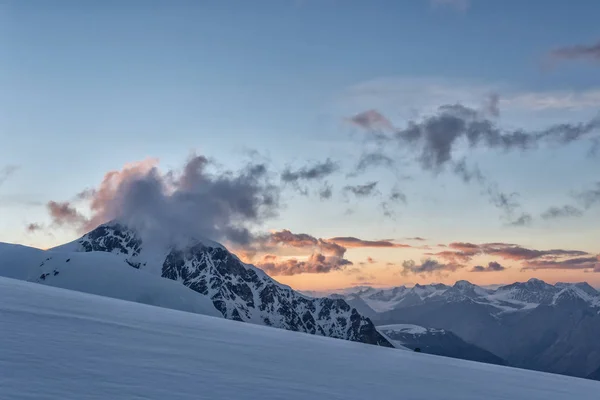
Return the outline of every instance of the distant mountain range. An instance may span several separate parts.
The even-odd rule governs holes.
[[[595,377],[599,375],[600,365],[600,292],[586,283],[558,283],[553,286],[537,279],[500,286],[495,289],[484,288],[462,280],[451,286],[439,284],[380,289],[363,286],[331,297],[344,300],[374,321],[376,325],[411,324],[450,331],[469,343],[494,354],[512,366],[583,377]]]
[[[301,294],[267,276],[262,270],[243,262],[221,245],[209,240],[188,238],[185,245],[167,246],[156,243],[145,243],[136,231],[116,222],[102,225],[75,241],[46,251],[17,245],[0,244],[0,275],[69,289],[203,314],[222,316],[229,319],[313,334],[383,346],[393,347],[376,329],[372,322],[342,299],[312,298]]]
[[[413,351],[417,350],[424,353],[487,363],[501,365],[506,365],[505,361],[492,353],[466,342],[451,332],[441,329],[427,328],[415,325],[407,324],[397,324],[395,325],[386,325],[377,327],[378,331],[385,335],[397,348],[406,348]]]

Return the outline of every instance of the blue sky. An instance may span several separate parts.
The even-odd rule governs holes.
[[[597,43],[600,37],[597,21],[599,2],[579,0],[575,8],[570,1],[546,0],[492,2],[483,0],[463,2],[291,0],[263,1],[95,1],[3,1],[0,6],[0,166],[18,166],[0,185],[0,240],[46,247],[75,238],[77,231],[52,225],[46,205],[49,200],[66,201],[85,188],[98,186],[107,171],[120,169],[124,164],[152,157],[159,157],[162,170],[181,168],[192,151],[214,158],[228,168],[240,167],[246,150],[258,150],[276,171],[331,159],[341,164],[341,171],[350,171],[370,143],[365,141],[366,132],[349,120],[355,115],[374,108],[399,128],[409,120],[433,114],[440,105],[458,103],[481,108],[490,94],[499,94],[499,126],[536,130],[553,124],[585,122],[597,115],[600,104],[600,62],[586,59],[549,60],[550,52],[564,47]],[[434,243],[467,242],[508,242],[539,249],[568,248],[598,254],[599,209],[591,207],[582,217],[545,220],[538,216],[549,207],[574,203],[571,193],[586,190],[600,180],[600,159],[587,156],[589,142],[579,142],[564,146],[547,146],[534,151],[506,153],[488,149],[456,149],[505,192],[518,192],[522,210],[535,217],[529,226],[507,226],[480,186],[465,183],[448,171],[436,175],[422,169],[401,151],[397,151],[397,172],[375,168],[356,178],[341,172],[326,178],[335,190],[331,201],[302,196],[288,186],[284,192],[285,207],[262,227],[268,230],[288,229],[320,237],[353,236],[370,239],[422,236]],[[382,214],[380,197],[355,199],[344,194],[343,187],[377,180],[382,196],[397,186],[407,197],[407,203],[394,205],[395,218]],[[420,278],[361,271],[362,276],[375,276],[377,285]],[[391,263],[422,255],[387,252],[377,257]],[[324,277],[304,273],[297,285],[307,287]],[[347,253],[356,266],[367,254],[362,248]],[[33,221],[47,227],[31,234],[24,227]],[[573,270],[574,278],[597,279]],[[455,273],[426,279],[455,279]],[[353,277],[346,273],[340,284],[349,284]],[[510,278],[493,274],[496,281]],[[540,270],[536,274],[556,273]]]

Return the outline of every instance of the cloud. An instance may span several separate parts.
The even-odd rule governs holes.
[[[580,257],[557,261],[555,260],[535,260],[526,262],[521,270],[555,269],[568,270],[579,270],[577,269],[592,270],[595,272],[600,272],[600,255],[589,257]]]
[[[533,218],[530,214],[526,213],[521,213],[521,215],[508,223],[511,226],[527,226],[531,224],[533,219]]]
[[[8,165],[1,168],[0,169],[0,186],[16,172],[19,168],[18,166],[14,165]]]
[[[440,7],[444,7],[444,6],[453,8],[460,11],[465,11],[469,8],[470,4],[470,0],[430,0],[430,4],[434,7],[436,8]]]
[[[499,257],[503,259],[518,261],[524,261],[544,258],[549,259],[586,256],[587,252],[576,250],[553,249],[545,250],[538,250],[525,248],[515,244],[503,243],[490,243],[476,244],[464,242],[454,242],[447,245],[450,250],[434,253],[428,253],[427,255],[438,257],[454,263],[466,263],[476,256],[483,255],[490,255]]]
[[[377,193],[376,188],[378,181],[374,181],[361,185],[348,185],[344,187],[344,191],[353,193],[357,197],[367,197],[373,194]]]
[[[292,171],[289,167],[284,170],[281,175],[282,182],[290,183],[296,183],[299,181],[303,181],[320,180],[330,175],[339,170],[339,165],[335,162],[328,158],[323,162],[314,164],[309,166],[305,166],[294,171]]]
[[[333,193],[333,186],[326,182],[319,190],[319,198],[322,200],[327,200],[331,198]]]
[[[379,112],[375,110],[367,110],[356,115],[350,118],[349,117],[349,121],[357,126],[366,130],[373,131],[389,130],[393,130],[393,126],[389,120]]]
[[[561,207],[551,207],[541,214],[541,217],[546,220],[559,218],[572,217],[579,217],[583,215],[583,212],[579,209],[573,206],[569,205],[565,205]]]
[[[589,135],[600,128],[600,119],[595,119],[586,123],[572,124],[559,124],[540,131],[510,130],[502,130],[487,118],[481,117],[477,111],[471,108],[460,105],[447,105],[439,107],[437,115],[429,116],[419,122],[411,122],[406,128],[397,130],[394,136],[398,142],[411,145],[420,150],[418,159],[423,169],[428,170],[439,171],[452,160],[452,151],[460,139],[464,139],[471,148],[482,146],[493,149],[507,150],[526,150],[534,147],[542,142],[565,144],[578,140]]]
[[[575,198],[579,200],[583,205],[587,209],[588,209],[597,204],[600,204],[600,182],[597,182],[594,187],[575,194]]]
[[[469,168],[466,163],[466,158],[463,157],[462,159],[454,163],[453,168],[453,172],[458,176],[466,183],[470,183],[471,181],[475,181],[482,184],[485,183],[485,179],[482,173],[477,166]]]
[[[550,52],[550,57],[555,60],[575,60],[580,59],[594,61],[600,61],[600,42],[589,45],[577,45],[558,48]]]
[[[393,202],[401,202],[405,204],[407,203],[407,198],[405,194],[395,187],[390,194],[389,196],[389,200]]]
[[[349,248],[359,248],[363,247],[380,248],[408,248],[413,246],[405,244],[394,243],[390,241],[382,240],[371,241],[369,240],[364,240],[354,237],[334,237],[326,240],[332,242],[344,247]]]
[[[211,172],[209,168],[213,163],[203,156],[193,155],[180,171],[169,171],[163,174],[157,168],[158,159],[150,159],[126,165],[122,170],[108,172],[98,187],[89,192],[91,218],[84,218],[68,203],[49,202],[48,207],[55,222],[61,224],[69,224],[85,231],[111,220],[117,220],[138,230],[141,234],[159,240],[175,241],[179,238],[206,238],[244,244],[254,239],[250,229],[259,225],[278,214],[280,188],[272,183],[266,165],[250,163],[237,172]]]
[[[492,116],[497,117],[500,115],[499,104],[500,100],[500,96],[496,93],[492,93],[492,94],[488,96],[484,108],[487,113]]]
[[[270,243],[275,244],[282,244],[294,247],[310,247],[315,246],[319,243],[319,239],[311,235],[303,233],[292,233],[290,230],[284,229],[280,231],[272,232],[267,239]]]
[[[483,83],[475,81],[442,78],[433,76],[412,77],[392,77],[380,78],[359,83],[348,88],[344,93],[340,101],[344,107],[353,112],[358,108],[375,108],[379,110],[392,110],[403,119],[414,119],[417,114],[425,115],[435,113],[440,104],[454,104],[459,103],[474,108],[478,108],[481,116],[497,117],[495,110],[510,113],[538,113],[562,111],[585,110],[596,112],[600,104],[600,89],[595,87],[579,90],[522,91],[517,88],[500,83]],[[377,131],[381,133],[395,130],[393,123],[378,111],[380,116],[388,121],[390,126],[384,130],[376,130],[371,127],[357,126],[370,132]],[[381,137],[382,142],[387,138]]]
[[[256,266],[262,269],[270,275],[276,276],[287,275],[285,276],[307,273],[326,273],[345,269],[348,265],[352,265],[352,262],[344,258],[346,251],[345,247],[334,242],[303,233],[294,233],[285,229],[256,237],[254,242],[233,250],[248,262],[254,262]],[[302,257],[282,257],[274,253],[289,252],[285,249],[298,249]],[[256,259],[257,253],[264,253],[261,258]]]
[[[43,229],[43,226],[41,224],[35,223],[30,223],[26,225],[26,231],[29,233],[33,233]]]
[[[414,262],[416,261],[410,260],[404,261],[402,264],[402,269],[401,274],[404,276],[411,274],[427,274],[438,273],[446,271],[455,271],[462,266],[454,264],[445,264],[441,263],[436,260],[432,259],[427,259],[418,264]]]
[[[364,172],[370,168],[379,167],[392,168],[394,164],[394,160],[390,157],[386,155],[381,152],[371,152],[367,153],[363,153],[360,158],[355,168],[353,175]]]
[[[47,208],[52,220],[53,224],[60,226],[67,225],[73,225],[78,228],[85,226],[88,221],[85,216],[80,213],[68,202],[61,202],[49,201],[47,204]]]
[[[471,272],[493,272],[502,271],[506,269],[506,268],[497,262],[492,261],[491,263],[490,261],[486,267],[480,265],[474,266],[471,270]]]
[[[453,264],[463,264],[470,261],[474,254],[470,254],[465,252],[459,251],[440,251],[442,252],[430,253],[425,253],[425,255],[430,256],[434,256],[442,259]]]
[[[527,226],[531,224],[534,218],[527,212],[516,213],[521,206],[518,200],[519,194],[514,192],[512,193],[506,193],[499,190],[496,184],[489,184],[486,190],[490,203],[503,212],[502,217],[506,222],[508,226]]]
[[[262,269],[268,274],[272,276],[288,276],[306,273],[329,273],[335,271],[343,270],[347,265],[352,265],[351,261],[335,256],[329,256],[319,253],[313,253],[305,260],[299,260],[295,258],[287,259],[280,259],[278,256],[270,254],[264,256],[262,260],[255,265]]]
[[[600,90],[596,89],[589,89],[582,91],[563,91],[531,92],[519,93],[507,98],[503,98],[500,102],[503,106],[516,109],[536,111],[579,110],[600,107]]]
[[[537,147],[541,143],[564,145],[586,138],[591,138],[592,134],[600,130],[600,118],[596,118],[584,123],[571,124],[567,123],[554,125],[542,130],[534,131],[529,131],[522,129],[502,129],[494,122],[482,115],[478,110],[458,104],[449,104],[440,106],[435,114],[427,116],[418,121],[410,121],[405,128],[394,128],[394,134],[389,138],[395,140],[400,147],[410,146],[416,151],[419,164],[425,170],[437,173],[443,170],[446,165],[453,162],[453,152],[459,143],[464,142],[471,148],[483,147],[505,151],[516,150],[526,150]]]
[[[426,241],[426,239],[421,237],[417,237],[419,236],[415,237],[410,237],[406,238],[406,240],[421,241]]]

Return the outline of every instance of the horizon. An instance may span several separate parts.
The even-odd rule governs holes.
[[[5,145],[0,147],[0,241],[46,249],[70,242],[103,223],[121,218],[151,237],[207,237],[284,284],[301,291],[341,290],[357,286],[385,287],[466,281],[482,286],[520,282],[535,278],[548,282],[586,282],[600,288],[600,42],[596,26],[600,3],[584,0],[576,9],[565,2],[547,1],[541,9],[534,4],[469,1],[359,2],[265,1],[252,5],[240,1],[235,7],[184,1],[173,7],[159,1],[87,4],[64,0],[50,3],[7,1],[0,5],[1,53],[0,131]],[[539,21],[533,26],[527,16],[534,14]]]

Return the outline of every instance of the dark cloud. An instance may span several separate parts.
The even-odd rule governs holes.
[[[550,269],[577,270],[580,269],[588,270],[592,270],[595,272],[600,272],[600,255],[596,255],[598,256],[573,258],[565,260],[535,260],[526,262],[522,269],[525,270]]]
[[[509,222],[508,224],[512,226],[527,226],[531,224],[533,219],[533,218],[530,214],[526,213],[520,213],[522,214],[515,219]]]
[[[502,213],[502,217],[509,226],[525,226],[530,225],[534,218],[529,213],[523,212],[517,213],[521,206],[518,200],[519,194],[514,192],[512,193],[506,193],[499,190],[496,184],[490,184],[487,188],[487,193],[490,203],[500,210]]]
[[[392,123],[384,116],[376,110],[369,110],[358,114],[350,118],[349,121],[359,127],[371,131],[390,130],[394,129]]]
[[[551,207],[540,215],[542,218],[547,220],[552,219],[570,217],[579,217],[583,215],[583,212],[579,209],[573,206],[569,205],[565,205],[561,207]]]
[[[464,142],[471,148],[482,147],[506,151],[515,150],[525,150],[534,148],[543,143],[564,145],[585,138],[590,138],[591,134],[598,131],[600,127],[600,118],[596,118],[586,123],[553,125],[546,129],[537,131],[528,131],[523,129],[507,130],[499,127],[476,110],[459,104],[439,106],[437,113],[424,118],[419,121],[411,121],[405,128],[399,129],[395,128],[393,137],[402,147],[411,146],[418,152],[417,160],[423,169],[439,173],[445,166],[453,161],[453,151],[460,142]]]
[[[370,168],[382,167],[391,168],[394,166],[394,160],[390,157],[386,155],[381,152],[371,152],[369,153],[363,153],[360,158],[355,168],[355,172],[350,175],[356,175],[356,174],[364,172]]]
[[[575,194],[575,196],[583,205],[587,209],[597,204],[600,204],[600,182],[597,182],[594,187]]]
[[[172,241],[182,238],[207,238],[235,243],[249,243],[253,240],[252,229],[278,214],[280,188],[272,184],[266,165],[249,163],[238,172],[210,173],[209,168],[213,163],[203,156],[192,156],[180,172],[170,171],[162,175],[156,167],[157,160],[148,160],[127,165],[120,171],[108,172],[99,186],[89,191],[91,215],[89,219],[84,218],[68,203],[49,202],[48,207],[55,222],[61,224],[69,224],[84,230],[90,230],[102,223],[112,220],[117,220],[138,229],[141,234],[157,239]]]
[[[401,274],[405,276],[411,274],[427,274],[438,273],[446,271],[455,271],[462,266],[454,264],[445,264],[441,263],[436,260],[432,259],[427,259],[418,264],[412,260],[404,261],[402,264],[402,269]]]
[[[357,197],[367,197],[373,194],[377,193],[376,187],[378,183],[377,181],[373,181],[362,185],[349,185],[344,187],[344,191],[353,193]]]
[[[555,60],[575,60],[579,59],[595,61],[600,61],[600,42],[589,45],[577,45],[564,47],[553,50],[550,54],[551,58]]]
[[[75,195],[75,200],[88,200],[92,199],[95,195],[97,190],[90,188],[83,190]]]
[[[322,200],[327,200],[331,198],[333,193],[333,186],[328,183],[325,183],[319,190],[319,198]]]
[[[29,233],[34,233],[44,228],[43,227],[41,224],[35,223],[30,223],[26,225],[26,231]]]
[[[302,181],[320,180],[338,171],[340,166],[335,162],[328,158],[324,162],[302,167],[302,168],[292,171],[289,167],[284,170],[281,175],[282,182],[290,183],[295,183]]]
[[[371,116],[377,116],[376,121],[384,120],[391,126],[386,137],[388,141],[395,141],[400,149],[406,149],[415,155],[415,160],[423,170],[438,174],[448,169],[467,183],[474,182],[483,186],[490,202],[503,212],[502,218],[510,225],[527,226],[532,220],[531,215],[523,211],[517,212],[521,205],[515,198],[517,194],[508,194],[500,190],[495,183],[487,180],[476,165],[469,165],[467,156],[456,160],[455,153],[458,148],[466,148],[471,149],[482,148],[506,152],[513,151],[526,151],[543,145],[556,146],[564,146],[576,141],[588,140],[592,143],[597,140],[600,129],[600,117],[581,123],[569,123],[557,124],[541,130],[511,129],[504,129],[485,115],[497,115],[499,99],[498,95],[492,95],[483,112],[458,104],[441,105],[436,113],[417,120],[410,121],[404,128],[395,128],[384,116],[373,110],[367,113]],[[371,131],[375,128],[369,122],[372,118],[364,118],[364,114],[359,114],[361,123],[357,125]],[[381,138],[375,137],[376,142],[381,142]]]
[[[405,204],[407,203],[407,198],[405,194],[396,188],[394,188],[390,194],[389,196],[389,200],[393,202],[401,202]]]
[[[390,241],[381,240],[373,241],[368,240],[364,240],[354,237],[334,237],[326,240],[332,242],[344,247],[349,248],[371,247],[374,248],[390,248],[394,247],[401,248],[408,248],[412,246],[406,244],[394,243]]]
[[[335,256],[329,256],[319,253],[314,253],[306,260],[299,260],[295,258],[287,259],[281,259],[277,256],[273,255],[265,255],[261,261],[255,265],[262,269],[268,274],[272,276],[288,276],[306,273],[329,273],[335,271],[343,270],[347,265],[352,265],[351,261]]]
[[[8,165],[1,168],[0,169],[0,186],[9,178],[19,169],[19,167],[15,165]]]
[[[426,241],[426,239],[421,237],[408,237],[410,238],[406,238],[406,240],[421,241]]]
[[[453,172],[462,179],[465,183],[469,183],[473,181],[477,182],[481,184],[485,183],[485,179],[483,175],[477,166],[469,168],[466,163],[466,158],[462,158],[462,159],[454,163],[453,168]]]
[[[502,271],[506,269],[506,268],[497,262],[492,261],[491,263],[490,261],[486,267],[480,265],[476,266],[474,266],[471,270],[471,272],[493,272]]]

